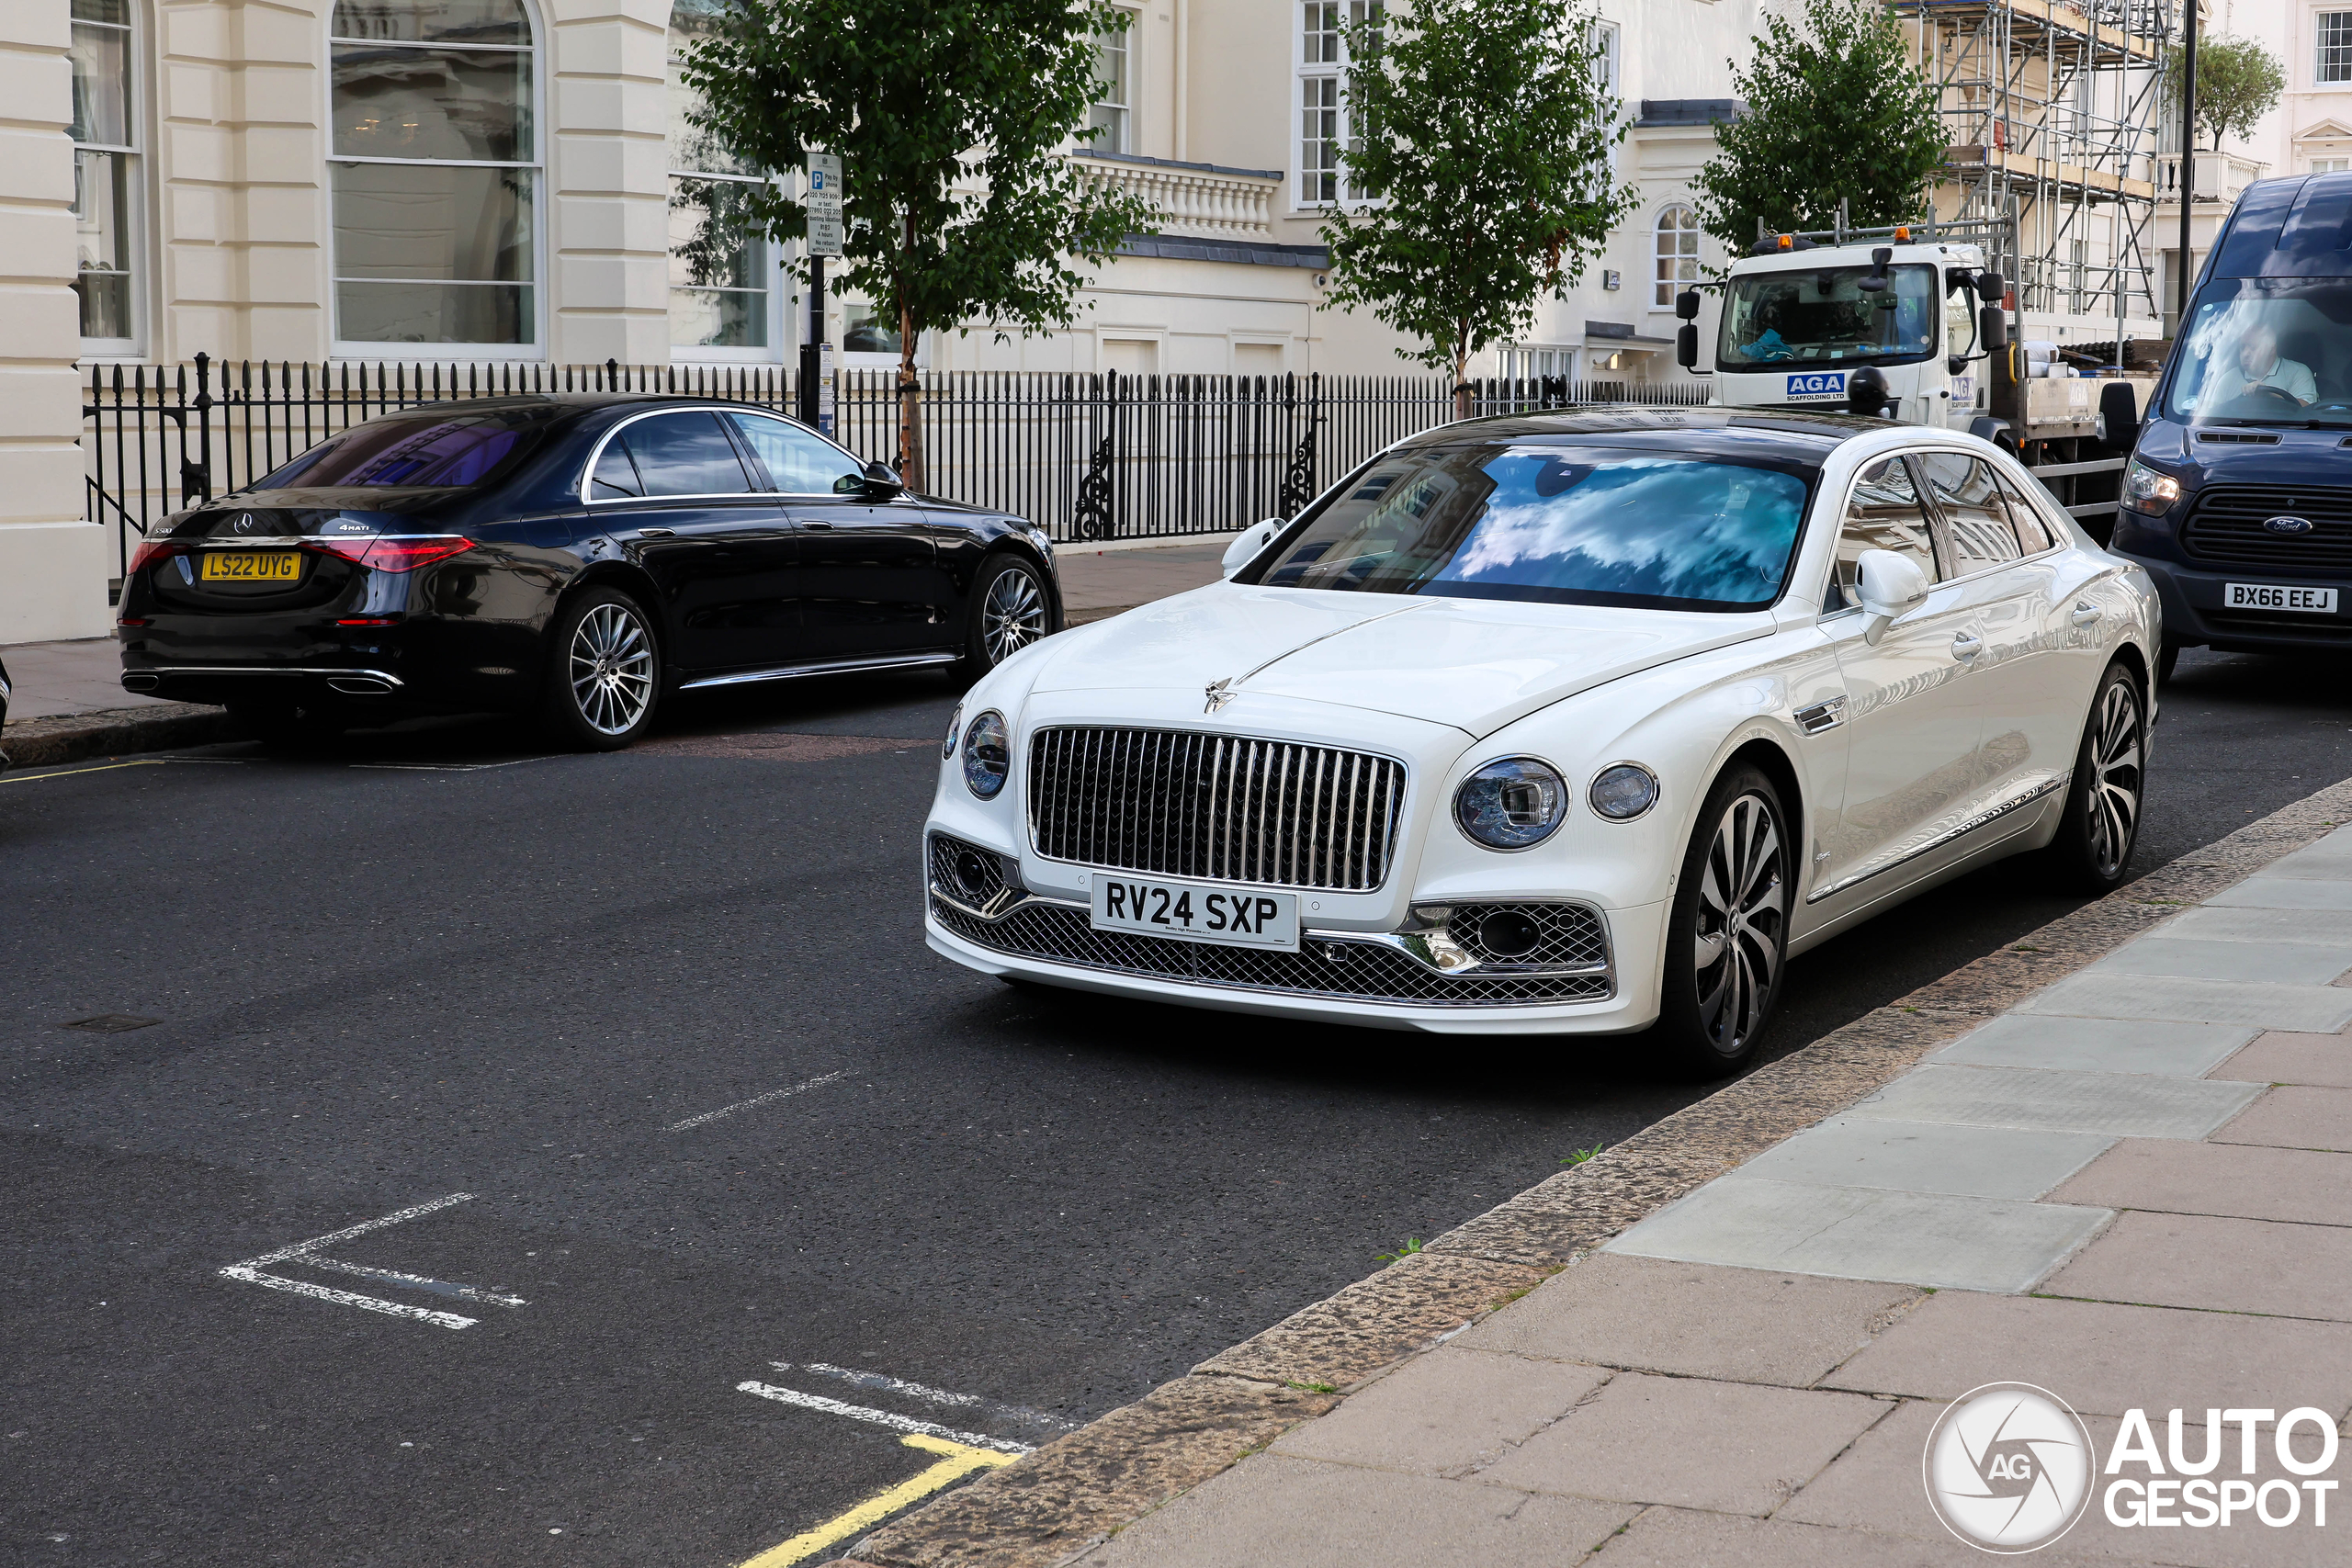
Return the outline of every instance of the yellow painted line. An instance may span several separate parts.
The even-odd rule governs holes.
[[[744,1561],[738,1568],[787,1568],[868,1528],[975,1471],[1010,1464],[1019,1456],[970,1447],[926,1435],[911,1434],[900,1438],[905,1446],[945,1456],[910,1480],[879,1494],[820,1526]]]
[[[158,760],[134,761],[48,773],[29,774],[0,780],[0,784],[20,782],[37,782],[45,779],[131,767],[166,765],[164,761]]]

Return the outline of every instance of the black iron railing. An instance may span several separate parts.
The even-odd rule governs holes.
[[[1269,516],[1289,514],[1357,465],[1397,440],[1455,417],[1449,382],[1438,377],[1225,376],[924,372],[921,402],[928,491],[1032,518],[1068,542],[1227,533]],[[232,367],[199,354],[187,366],[93,367],[83,413],[89,519],[117,529],[119,575],[135,544],[173,511],[244,488],[326,436],[388,411],[443,400],[540,392],[647,391],[742,401],[788,412],[796,407],[796,372],[785,367],[242,362]],[[1703,403],[1705,388],[1551,378],[1477,383],[1474,412],[1487,414],[1582,403]],[[836,376],[836,438],[863,458],[890,461],[897,456],[899,404],[894,371],[853,369]]]

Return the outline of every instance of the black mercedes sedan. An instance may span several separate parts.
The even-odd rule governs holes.
[[[903,491],[887,467],[865,464],[806,427],[756,407],[653,395],[562,394],[445,402],[383,414],[328,438],[243,491],[174,515],[139,547],[123,587],[118,621],[126,690],[227,706],[265,736],[334,730],[418,712],[498,711],[537,715],[559,741],[598,750],[620,748],[645,732],[664,693],[837,672],[939,665],[978,675],[1061,625],[1060,597],[1047,536],[1023,520]]]

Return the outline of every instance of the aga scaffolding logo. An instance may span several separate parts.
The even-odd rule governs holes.
[[[2180,1409],[2168,1412],[2163,1449],[2144,1409],[2127,1410],[2105,1463],[2100,1465],[2086,1424],[2062,1398],[2035,1385],[2003,1382],[1974,1388],[1947,1407],[1929,1434],[1922,1460],[1926,1491],[1938,1518],[1958,1538],[1990,1553],[2015,1554],[2034,1551],[2063,1537],[2085,1514],[2098,1493],[2107,1521],[2119,1528],[2174,1527],[2220,1528],[2257,1519],[2262,1526],[2325,1528],[2328,1497],[2339,1483],[2316,1478],[2333,1467],[2340,1449],[2336,1425],[2322,1409],[2216,1409],[2205,1411],[2200,1453],[2189,1454]],[[2270,1457],[2295,1479],[2263,1474],[2256,1433],[2271,1426]],[[2234,1447],[2238,1476],[2215,1475]],[[2237,1427],[2238,1442],[2226,1444],[2224,1428]],[[2297,1432],[2307,1426],[2312,1431],[2299,1444]]]

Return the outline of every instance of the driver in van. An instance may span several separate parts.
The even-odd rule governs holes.
[[[2237,345],[2235,368],[2242,381],[2233,397],[2265,387],[2282,391],[2306,406],[2317,399],[2317,389],[2313,373],[2306,365],[2279,356],[2277,332],[2267,324],[2256,323],[2245,330]]]

